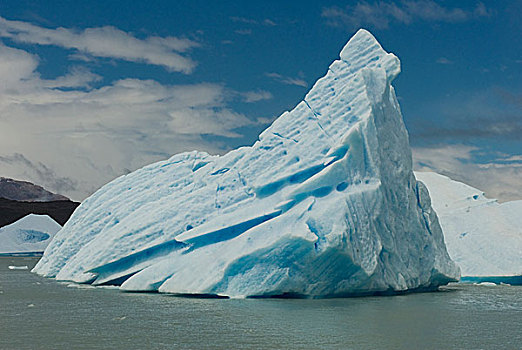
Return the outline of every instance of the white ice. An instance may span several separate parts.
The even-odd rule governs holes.
[[[385,51],[368,31],[360,30],[348,43],[326,73],[292,111],[284,113],[262,133],[252,146],[236,149],[221,157],[195,151],[175,155],[168,160],[152,164],[109,183],[83,202],[55,238],[34,270],[41,275],[97,285],[114,284],[125,290],[162,292],[182,294],[211,294],[235,297],[251,296],[296,295],[319,297],[430,289],[457,279],[459,271],[447,254],[441,230],[430,204],[428,192],[415,180],[407,134],[392,83],[401,70],[398,57]]]
[[[452,259],[460,266],[463,276],[511,276],[522,275],[522,200],[500,203],[493,199],[486,198],[482,191],[460,182],[455,181],[445,176],[430,172],[415,172],[416,177],[426,185],[429,191],[433,207],[437,214],[443,230],[448,251]]]

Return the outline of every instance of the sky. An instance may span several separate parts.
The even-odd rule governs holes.
[[[0,4],[0,176],[30,181],[76,200],[82,200],[114,178],[177,153],[196,149],[215,154],[255,142],[259,133],[284,111],[292,109],[326,70],[352,35],[360,28],[371,30],[385,50],[400,57],[402,72],[394,83],[410,138],[416,169],[440,172],[484,190],[488,196],[504,201],[522,198],[522,10],[522,1],[442,1],[420,0],[388,1],[224,1],[46,1],[4,0]]]

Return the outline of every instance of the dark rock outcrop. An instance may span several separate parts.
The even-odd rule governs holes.
[[[10,224],[30,214],[48,215],[61,225],[63,226],[80,203],[71,201],[70,199],[62,195],[53,193],[38,185],[25,181],[21,181],[8,178],[0,177],[0,227]]]
[[[63,226],[80,203],[68,200],[64,200],[44,202],[34,202],[18,201],[0,198],[0,227],[10,224],[24,217],[29,214],[33,214],[48,215],[61,225]]]

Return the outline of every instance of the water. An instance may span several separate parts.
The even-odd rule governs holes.
[[[321,300],[225,299],[195,299],[156,294],[126,293],[111,289],[84,287],[42,278],[31,273],[27,270],[9,269],[8,265],[33,267],[36,262],[36,258],[0,258],[0,349],[428,349],[522,349],[522,287],[496,286],[454,285],[440,292],[395,296]]]

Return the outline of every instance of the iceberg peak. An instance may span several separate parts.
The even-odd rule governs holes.
[[[42,275],[97,285],[114,283],[124,290],[153,291],[181,294],[211,294],[231,296],[305,295],[315,297],[338,296],[430,289],[458,278],[459,272],[447,254],[437,217],[429,204],[429,196],[416,181],[412,171],[411,153],[399,106],[391,83],[400,71],[400,63],[396,56],[386,52],[369,32],[361,29],[343,49],[339,59],[331,64],[325,76],[318,80],[302,101],[291,111],[284,113],[262,132],[256,144],[234,150],[222,156],[213,156],[200,152],[182,153],[111,181],[82,203],[48,248],[34,271]]]
[[[368,68],[384,68],[388,79],[388,83],[390,83],[397,77],[401,70],[400,61],[393,53],[387,53],[373,35],[368,31],[364,29],[359,29],[355,35],[349,40],[340,53],[340,59],[344,61],[356,70],[360,69],[364,65]]]

